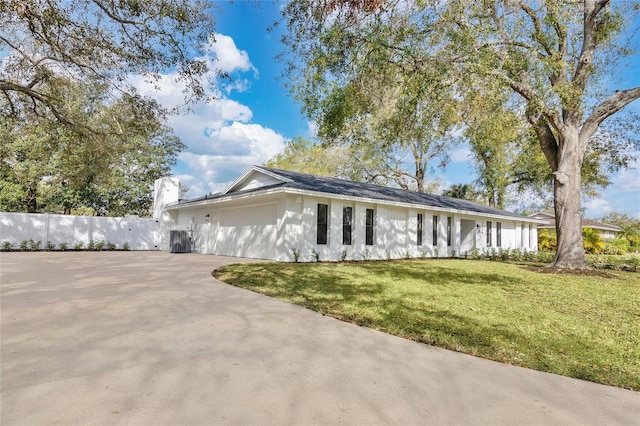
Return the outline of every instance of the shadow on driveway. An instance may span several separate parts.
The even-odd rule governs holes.
[[[305,309],[221,283],[210,276],[215,266],[248,260],[203,255],[156,252],[106,252],[52,253],[1,253],[1,424],[97,424],[116,423],[147,424],[521,424],[577,423],[582,424],[637,424],[640,413],[640,393],[634,392],[505,365],[427,346],[328,318]]]

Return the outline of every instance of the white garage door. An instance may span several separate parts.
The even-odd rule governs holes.
[[[266,259],[276,259],[277,204],[230,209],[224,209],[222,217],[221,228],[218,234],[217,249],[218,254],[232,256]]]

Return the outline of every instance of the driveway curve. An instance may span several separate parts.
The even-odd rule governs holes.
[[[163,252],[104,252],[52,253],[0,253],[1,326],[0,424],[4,425],[43,424],[193,424],[636,424],[640,423],[640,393],[501,364],[413,342],[325,317],[320,314],[222,283],[211,277],[211,270],[224,264],[249,260],[190,254],[171,254]]]

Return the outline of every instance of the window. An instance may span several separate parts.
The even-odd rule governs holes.
[[[328,219],[328,204],[318,204],[317,213],[317,244],[327,244],[327,233],[328,227],[327,229]]]
[[[497,247],[501,247],[501,222],[497,222],[496,225],[496,230],[497,244],[496,242]]]
[[[366,209],[366,216],[365,239],[365,245],[373,245],[374,229],[374,209]]]
[[[438,217],[439,216],[435,215],[433,217],[433,225],[432,229],[433,235],[433,245],[436,246],[437,246],[437,239],[438,231],[437,233],[438,223]]]
[[[486,244],[488,248],[492,246],[492,223],[491,221],[487,221]]]
[[[352,214],[353,210],[352,207],[343,207],[343,245],[351,245],[352,223]]]
[[[452,243],[452,217],[447,217],[447,246],[449,246],[450,247]]]
[[[423,215],[419,213],[417,215],[417,246],[422,246],[423,242]]]

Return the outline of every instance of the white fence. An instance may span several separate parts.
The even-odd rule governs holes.
[[[0,212],[0,246],[6,242],[12,243],[12,249],[17,249],[22,241],[32,240],[41,242],[41,249],[47,248],[47,243],[55,244],[56,250],[62,242],[70,249],[81,243],[85,249],[91,241],[95,243],[101,242],[115,244],[118,249],[122,248],[126,242],[130,250],[158,250],[160,234],[158,220],[134,217],[108,217],[15,213]]]

